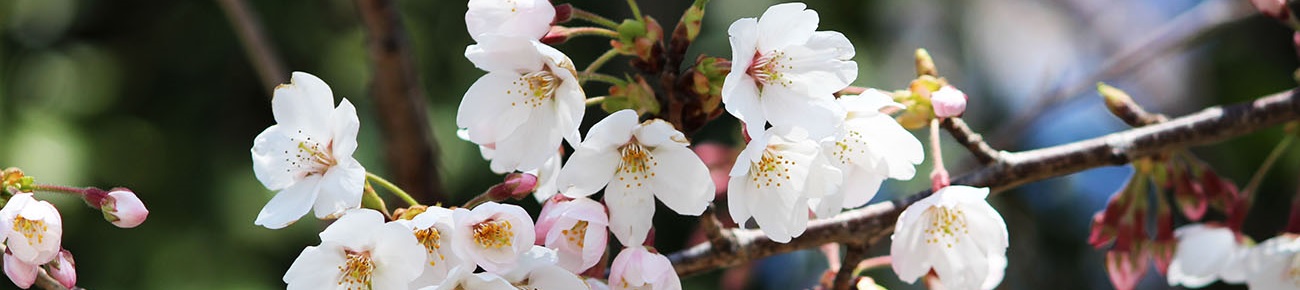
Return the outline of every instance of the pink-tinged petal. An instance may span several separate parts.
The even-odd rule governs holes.
[[[580,147],[594,149],[600,149],[615,148],[629,142],[633,135],[634,129],[638,128],[638,117],[635,111],[631,110],[621,110],[611,114],[592,126],[585,140]]]
[[[645,146],[654,147],[667,146],[680,147],[684,147],[691,144],[686,137],[671,124],[661,119],[651,119],[638,126],[633,135],[637,138],[637,142]]]
[[[598,149],[579,147],[560,171],[556,186],[564,195],[575,198],[589,196],[603,188],[609,183],[621,161],[621,157],[615,148]],[[590,137],[587,142],[592,142]]]
[[[966,107],[967,98],[965,94],[951,86],[945,86],[940,89],[931,95],[931,101],[934,113],[938,117],[945,118],[958,116],[962,114]]]
[[[33,200],[30,194],[20,194],[13,195],[9,203],[15,204],[16,210],[7,212],[3,220],[5,226],[13,228],[8,233],[7,243],[8,250],[20,260],[29,264],[41,265],[52,261],[59,253],[63,229],[61,218],[56,208],[50,202]],[[25,230],[20,229],[17,218],[21,218],[36,224]],[[25,202],[14,202],[15,199],[29,199]],[[6,203],[6,208],[10,207]]]
[[[333,148],[332,155],[337,159],[352,159],[352,156],[358,146],[357,139],[360,123],[355,108],[351,102],[345,98],[333,112],[331,117],[332,123],[332,143],[328,145]]]
[[[64,287],[70,289],[74,289],[76,284],[77,276],[75,266],[75,261],[70,253],[65,250],[61,250],[59,254],[55,260],[49,264],[49,275],[57,281]]]
[[[319,193],[315,200],[313,208],[316,217],[322,219],[339,216],[348,210],[360,207],[365,179],[365,170],[356,160],[347,160],[351,162],[335,165],[319,179],[320,184]]]
[[[128,190],[115,190],[108,193],[108,198],[104,201],[111,201],[112,205],[102,205],[100,210],[105,210],[106,214],[111,216],[116,220],[110,221],[115,225],[121,228],[133,228],[139,225],[145,221],[149,212],[143,203],[136,194]]]
[[[8,278],[17,286],[23,289],[28,289],[33,285],[38,273],[39,265],[27,263],[17,258],[10,253],[5,253],[3,259],[4,263],[3,265],[4,271]]]
[[[759,35],[757,48],[761,51],[768,51],[792,45],[799,45],[808,41],[819,24],[819,15],[814,11],[805,9],[806,5],[802,3],[794,2],[774,5],[769,7],[758,20],[757,26]]]
[[[278,86],[273,93],[272,106],[274,118],[278,124],[288,127],[302,129],[307,136],[326,136],[330,115],[333,110],[333,95],[331,90],[325,82],[313,75],[303,72],[293,72],[289,83]]]
[[[327,289],[337,287],[339,273],[335,267],[343,266],[346,261],[341,248],[338,246],[323,242],[319,247],[306,247],[295,260],[285,274],[282,279],[287,285],[286,289],[300,290]]]
[[[609,209],[610,219],[609,231],[624,245],[639,245],[644,242],[651,227],[655,208],[653,196],[648,185],[643,183],[649,181],[633,180],[630,176],[620,179],[621,175],[617,175],[614,179],[610,181],[609,186],[605,191],[605,202]]]
[[[667,145],[656,148],[651,152],[657,165],[652,165],[650,171],[656,174],[650,177],[650,184],[656,197],[670,208],[680,214],[687,215],[700,215],[712,201],[715,188],[707,167],[691,150],[681,146]]]

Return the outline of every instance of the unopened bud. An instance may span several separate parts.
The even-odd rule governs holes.
[[[564,23],[572,20],[573,14],[573,6],[568,3],[563,4],[554,6],[555,12],[555,17],[552,22],[552,25]]]
[[[1251,4],[1264,15],[1280,20],[1284,21],[1288,20],[1290,12],[1286,4],[1286,0],[1250,0]]]
[[[138,196],[128,189],[122,188],[115,188],[102,199],[100,204],[100,208],[106,220],[121,228],[133,228],[139,225],[145,221],[149,212]]]
[[[492,200],[504,200],[507,198],[519,199],[525,197],[536,189],[538,182],[537,176],[529,173],[512,173],[507,175],[503,182],[494,186],[489,189]]]
[[[944,86],[937,91],[931,94],[931,103],[936,117],[944,118],[961,116],[964,112],[966,106],[967,98],[965,94],[959,90],[951,86]]]
[[[570,29],[566,27],[556,25],[551,27],[547,34],[542,37],[539,41],[545,44],[552,45],[563,43],[569,39],[570,35]]]
[[[923,48],[918,48],[915,53],[915,63],[918,77],[927,75],[932,76],[938,76],[937,69],[932,58],[928,52],[928,51]]]
[[[622,85],[612,85],[609,89],[609,94],[601,104],[602,108],[608,112],[614,112],[625,109],[631,109],[636,111],[638,115],[657,114],[660,112],[660,105],[653,90],[645,79],[641,75],[637,75],[634,80],[629,80]]]
[[[57,281],[64,287],[70,289],[74,289],[76,283],[77,277],[75,266],[75,262],[70,252],[66,250],[61,250],[59,254],[56,256],[55,260],[48,264],[47,263],[49,275]]]
[[[426,211],[428,207],[423,205],[415,205],[407,208],[401,208],[394,210],[393,215],[398,219],[408,220],[412,220],[418,215]]]

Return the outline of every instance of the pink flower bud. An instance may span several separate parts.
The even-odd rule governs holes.
[[[21,288],[26,289],[30,288],[33,284],[38,274],[39,269],[37,265],[29,264],[16,257],[10,252],[5,252],[3,258],[3,268],[6,275],[15,285]]]
[[[103,213],[106,220],[121,228],[133,228],[144,222],[148,215],[148,210],[140,199],[133,192],[128,189],[122,188],[117,188],[108,193],[106,198],[101,201],[100,208]]]
[[[1121,251],[1111,250],[1106,253],[1105,258],[1105,263],[1109,277],[1114,287],[1119,290],[1130,290],[1135,289],[1138,282],[1145,272],[1149,263],[1147,256],[1135,251]]]
[[[49,268],[48,271],[51,277],[53,278],[66,288],[71,289],[75,287],[77,276],[75,268],[75,262],[71,254],[66,250],[61,250],[59,254],[53,262],[47,264]]]
[[[964,111],[966,107],[967,98],[965,94],[959,90],[951,86],[944,86],[937,91],[931,94],[931,101],[935,115],[941,118],[953,117],[961,115]]]
[[[1264,15],[1281,20],[1285,20],[1288,18],[1289,10],[1285,4],[1286,0],[1250,0],[1251,4]]]
[[[555,15],[554,19],[551,24],[553,25],[563,23],[570,21],[573,17],[573,9],[572,4],[567,3],[563,4],[554,6],[555,11]]]

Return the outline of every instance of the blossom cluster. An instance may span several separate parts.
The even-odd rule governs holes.
[[[1295,263],[1300,260],[1300,237],[1293,233],[1285,233],[1256,244],[1240,233],[1217,223],[1197,223],[1183,226],[1176,231],[1177,246],[1167,271],[1166,278],[1170,286],[1181,286],[1189,288],[1202,288],[1216,281],[1232,284],[1246,284],[1251,289],[1300,289],[1300,264]]]

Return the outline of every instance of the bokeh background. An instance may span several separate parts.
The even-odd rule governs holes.
[[[101,187],[126,186],[135,190],[152,210],[148,221],[134,230],[113,227],[77,199],[55,194],[37,194],[59,206],[65,222],[64,247],[75,253],[81,286],[99,289],[283,289],[280,278],[303,247],[317,244],[322,222],[307,219],[280,231],[253,226],[255,214],[272,195],[254,178],[248,151],[256,134],[273,123],[269,102],[271,89],[261,84],[227,17],[214,1],[0,0],[0,167],[18,166],[42,183]],[[1059,0],[885,1],[811,0],[809,6],[820,13],[821,29],[841,31],[854,42],[861,71],[855,86],[902,89],[913,76],[912,51],[928,47],[942,74],[972,97],[966,119],[1000,149],[1019,150],[1061,144],[1125,129],[1123,124],[1108,114],[1091,86],[1100,79],[1125,89],[1150,110],[1177,116],[1211,105],[1238,102],[1295,86],[1296,55],[1288,29],[1255,13],[1246,0]],[[1011,228],[1010,268],[1000,289],[1109,289],[1099,251],[1086,246],[1089,218],[1132,171],[1129,167],[1107,167],[1027,185],[992,198]],[[358,159],[372,171],[384,174],[383,137],[375,120],[387,108],[376,107],[366,91],[374,73],[366,54],[364,29],[353,1],[248,1],[288,70],[312,72],[358,106],[362,123]],[[464,92],[483,73],[462,57],[471,40],[463,28],[464,2],[398,0],[397,6],[411,42],[420,82],[427,94],[431,126],[442,152],[438,164],[449,204],[461,203],[501,179],[490,172],[472,144],[455,138],[454,114]],[[805,289],[826,266],[819,253],[808,251],[766,260],[733,272],[718,271],[685,279],[688,288],[709,289],[739,285],[753,289]],[[1300,154],[1289,153],[1264,182],[1245,231],[1259,241],[1272,236],[1285,225],[1290,197],[1296,192]],[[1225,176],[1243,185],[1283,133],[1277,128],[1194,150]],[[758,17],[774,0],[715,0],[710,3],[700,39],[690,52],[730,57],[725,28],[738,17]],[[657,217],[659,249],[670,252],[682,248],[696,221],[661,208]],[[583,67],[608,47],[604,39],[584,38],[556,46]],[[642,0],[643,10],[670,29],[690,0]],[[734,121],[725,116],[693,139],[738,147]],[[623,1],[558,0],[617,19],[631,15]],[[888,181],[878,200],[909,194],[929,185],[920,177],[910,182]],[[970,169],[973,163],[958,146],[946,144],[954,175]],[[867,272],[891,289],[920,289],[897,280],[891,270]],[[1148,274],[1140,288],[1167,289],[1161,276]],[[619,75],[628,68],[618,60],[605,71]],[[592,109],[585,120],[588,126],[604,114]],[[592,84],[588,94],[600,94],[606,88]],[[887,244],[875,246],[876,254],[887,254]],[[520,201],[536,214],[535,201]],[[928,162],[917,171],[929,172]]]

